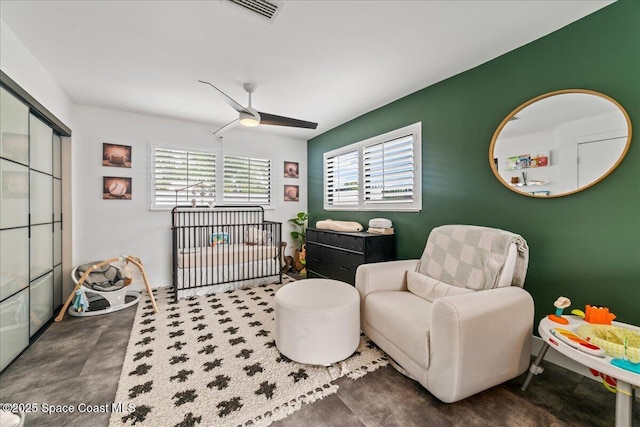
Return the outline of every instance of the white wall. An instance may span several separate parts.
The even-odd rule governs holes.
[[[122,255],[133,255],[141,258],[153,287],[171,284],[171,211],[149,211],[149,168],[148,147],[150,140],[153,144],[228,151],[271,158],[274,176],[274,209],[265,211],[265,219],[283,222],[283,237],[291,243],[289,234],[293,229],[287,221],[300,211],[307,211],[306,141],[269,134],[259,130],[234,129],[226,134],[222,143],[212,136],[213,128],[206,125],[93,107],[76,106],[74,113],[75,124],[73,131],[74,220],[73,263],[77,264]],[[102,167],[102,145],[105,142],[132,146],[132,168]],[[102,200],[102,182],[103,176],[132,177],[132,200]],[[284,183],[300,186],[300,202],[284,202]],[[284,178],[284,161],[300,162],[300,179]]]
[[[73,103],[53,78],[23,44],[5,22],[0,19],[0,68],[10,77],[67,126],[73,129],[73,119],[72,115]]]
[[[124,254],[136,255],[142,259],[153,286],[170,284],[170,212],[148,210],[147,191],[148,187],[147,154],[148,141],[199,148],[233,149],[253,154],[268,154],[273,161],[275,209],[266,212],[267,219],[283,222],[283,236],[291,243],[289,233],[293,229],[286,220],[307,209],[306,141],[272,135],[259,131],[234,130],[226,134],[222,144],[214,140],[209,126],[121,112],[75,105],[53,78],[29,51],[4,21],[0,20],[0,68],[11,78],[67,126],[72,129],[72,138],[63,138],[63,177],[66,185],[63,191],[64,231],[65,297],[73,286],[69,279],[70,267],[79,263]],[[133,146],[133,168],[126,170],[100,166],[103,141]],[[133,178],[133,201],[106,201],[101,199],[102,176],[127,176]],[[300,179],[283,178],[283,161],[300,162]],[[285,184],[300,185],[300,202],[283,202]]]
[[[0,69],[12,79],[55,116],[73,131],[73,102],[52,77],[17,37],[4,21],[0,19]],[[62,141],[62,177],[63,181],[62,196],[62,209],[64,213],[63,244],[63,299],[73,290],[73,283],[70,276],[72,265],[72,228],[73,214],[71,207],[72,190],[71,161],[71,138],[64,137]]]

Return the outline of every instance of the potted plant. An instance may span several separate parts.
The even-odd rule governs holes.
[[[297,230],[292,231],[290,234],[293,239],[296,243],[296,247],[294,247],[294,267],[298,272],[302,272],[305,267],[306,254],[304,253],[305,249],[305,242],[307,221],[309,216],[308,213],[302,212],[298,212],[294,218],[288,220],[297,227]]]

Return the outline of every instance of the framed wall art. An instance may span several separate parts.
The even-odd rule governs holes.
[[[297,162],[289,162],[285,161],[284,164],[284,177],[287,178],[299,178],[299,163]]]
[[[132,178],[120,177],[105,177],[103,179],[103,199],[114,200],[132,200]]]
[[[284,201],[299,201],[299,186],[297,185],[285,185],[284,188]]]
[[[131,157],[132,147],[130,146],[106,143],[103,143],[103,160],[102,162],[103,166],[131,168]]]

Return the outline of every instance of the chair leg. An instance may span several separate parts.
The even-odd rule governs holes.
[[[417,379],[413,377],[410,373],[397,362],[387,354],[385,353],[388,360],[390,366],[391,366],[397,371],[408,378],[412,379],[410,380],[418,381]]]

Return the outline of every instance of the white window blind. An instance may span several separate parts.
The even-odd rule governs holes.
[[[414,163],[413,138],[410,134],[393,140],[363,147],[363,164],[364,204],[387,203],[412,203],[414,196]]]
[[[151,208],[173,208],[176,204],[176,190],[200,183],[203,185],[186,190],[177,192],[177,205],[189,205],[192,198],[201,199],[200,191],[206,190],[206,201],[215,202],[216,162],[216,157],[214,153],[164,148],[152,147],[153,167],[152,183],[153,187]],[[198,191],[197,195],[192,194],[194,189]]]
[[[327,158],[325,164],[325,171],[326,203],[330,206],[336,207],[341,206],[353,206],[358,205],[359,197],[359,154],[357,150],[354,150]]]
[[[271,160],[228,155],[224,155],[224,161],[223,184],[224,204],[238,204],[271,205]]]
[[[417,123],[324,153],[324,210],[381,210],[420,211],[422,207],[421,168],[421,123]]]

